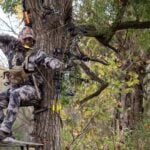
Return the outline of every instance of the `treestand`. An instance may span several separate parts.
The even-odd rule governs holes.
[[[21,150],[25,150],[26,147],[26,150],[30,150],[28,149],[33,148],[36,150],[40,150],[41,147],[43,147],[43,144],[39,143],[27,142],[14,139],[10,137],[7,138],[2,141],[0,141],[0,147],[20,147]]]

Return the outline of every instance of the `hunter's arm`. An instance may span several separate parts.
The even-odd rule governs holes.
[[[4,35],[0,34],[0,47],[5,54],[7,55],[11,49],[11,51],[13,51],[15,46],[16,45],[18,45],[16,44],[20,42],[15,38],[15,37],[7,35]]]
[[[0,37],[0,42],[3,46],[7,46],[8,45],[12,42],[14,41],[14,42],[18,40],[14,37],[9,35],[5,35],[1,34]]]
[[[65,67],[64,63],[57,59],[53,57],[47,55],[44,51],[40,50],[36,53],[34,60],[34,62],[38,65],[42,65],[48,68],[55,69],[63,69]]]

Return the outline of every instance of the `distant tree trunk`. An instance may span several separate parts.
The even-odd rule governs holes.
[[[143,104],[144,108],[144,113],[145,117],[150,118],[150,61],[148,62],[147,63],[146,67],[145,72],[146,70],[144,80],[143,82],[144,86],[144,95],[143,93],[144,97],[144,103],[143,101],[144,105]]]
[[[121,146],[123,142],[124,144],[126,140],[126,137],[121,133],[126,133],[121,131],[127,131],[127,129],[130,130],[134,130],[136,125],[137,125],[138,121],[140,121],[143,117],[143,113],[144,109],[143,104],[143,92],[144,94],[143,85],[143,81],[145,74],[141,73],[142,70],[139,70],[138,69],[139,81],[140,81],[139,84],[135,85],[133,88],[134,92],[123,93],[125,92],[120,93],[120,102],[118,105],[118,109],[117,107],[116,112],[114,118],[114,127],[117,134],[120,135],[120,143],[117,143],[117,145],[116,150],[121,150]],[[144,68],[146,66],[142,66],[143,70]],[[139,68],[141,69],[141,67]]]
[[[27,7],[30,11],[31,15],[32,25],[33,29],[36,34],[36,48],[40,48],[44,50],[47,54],[52,55],[52,50],[55,48],[60,48],[64,50],[66,46],[67,36],[66,30],[68,25],[71,23],[72,13],[72,0],[26,0]],[[49,109],[45,109],[45,111],[35,114],[35,121],[34,132],[36,139],[36,141],[40,142],[44,144],[44,146],[41,150],[60,150],[60,135],[61,121],[60,117],[59,112],[55,111],[52,110],[53,104],[57,103],[55,99],[55,86],[53,78],[54,76],[54,71],[52,70],[44,70],[43,68],[42,72],[46,81],[45,83],[44,92],[44,98],[41,103],[40,107],[43,108],[47,108]],[[58,58],[62,60],[63,55]],[[58,10],[59,13],[54,13]],[[54,12],[53,11],[54,8]]]
[[[132,76],[130,76],[129,71],[130,73],[132,72],[136,73],[138,76],[139,83],[136,84],[131,87],[133,90],[134,91],[125,92],[125,89],[128,88],[126,84],[122,88],[120,92],[119,98],[118,98],[120,102],[118,103],[118,107],[116,110],[114,121],[114,125],[115,129],[119,132],[122,130],[127,129],[134,129],[135,126],[137,122],[141,119],[142,119],[143,111],[144,111],[143,104],[144,87],[143,82],[145,75],[146,60],[148,60],[146,52],[140,56],[141,55],[137,50],[134,40],[136,41],[136,39],[132,39],[135,37],[133,36],[129,38],[128,37],[127,42],[123,48],[120,46],[122,48],[120,54],[119,54],[122,64],[121,68],[124,73],[122,76],[122,80],[124,83],[128,82],[128,81],[132,82]],[[137,62],[133,62],[135,61],[130,58],[134,57],[138,58]],[[123,36],[121,34],[117,36],[122,40],[121,36]]]
[[[122,110],[122,112],[120,112],[119,123],[119,128],[120,130],[129,129],[133,129],[136,123],[140,118],[142,114],[143,110],[143,94],[142,81],[144,80],[140,79],[140,83],[139,84],[134,86],[133,88],[134,92],[125,93],[121,93],[120,95],[120,99]],[[139,78],[141,78],[140,76]]]

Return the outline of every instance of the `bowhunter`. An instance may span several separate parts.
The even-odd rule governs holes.
[[[25,103],[31,103],[35,104],[39,102],[42,98],[42,91],[40,87],[43,85],[43,79],[38,69],[41,65],[47,68],[56,69],[60,69],[65,67],[64,63],[63,63],[57,59],[47,55],[43,50],[41,50],[33,51],[33,47],[35,43],[35,40],[33,30],[29,27],[25,26],[21,32],[19,34],[18,39],[14,37],[7,35],[0,35],[0,42],[4,48],[3,51],[7,57],[9,65],[10,70],[6,71],[5,74],[8,78],[10,86],[6,91],[2,92],[0,92],[0,122],[1,126],[0,129],[0,140],[2,140],[11,135],[12,131],[12,126],[16,118],[18,111],[19,107],[22,105],[28,105]],[[7,111],[6,116],[4,116],[3,109],[7,107]]]

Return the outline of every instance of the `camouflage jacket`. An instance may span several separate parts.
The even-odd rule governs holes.
[[[47,68],[56,69],[60,69],[64,67],[64,64],[60,61],[57,59],[47,55],[44,51],[40,49],[35,51],[32,51],[29,56],[28,54],[29,50],[23,47],[20,41],[14,37],[13,36],[5,35],[0,35],[0,47],[6,56],[8,60],[9,67],[10,69],[16,66],[23,66],[23,64],[25,64],[24,66],[25,70],[27,73],[36,72],[36,74],[35,76],[37,80],[39,83],[43,83],[43,79],[39,71],[37,70],[42,66],[43,66]],[[25,84],[33,84],[32,77],[31,79],[29,75],[29,79],[28,79]],[[27,63],[26,61],[27,58]]]

